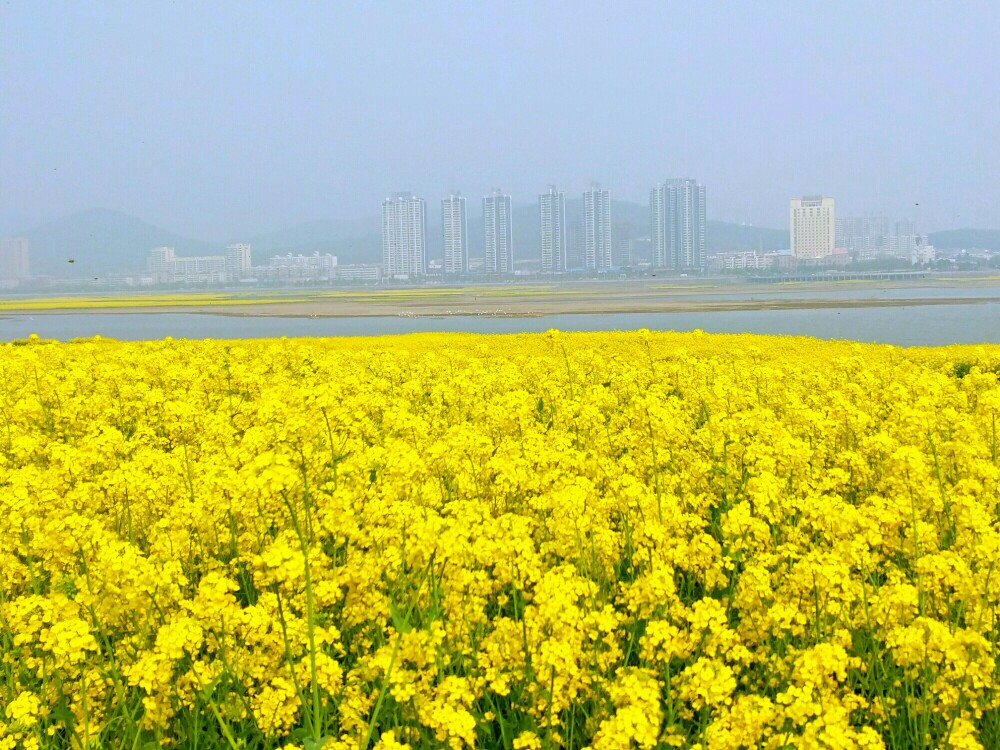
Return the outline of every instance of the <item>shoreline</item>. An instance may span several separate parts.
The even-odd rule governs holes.
[[[451,318],[536,318],[562,315],[656,313],[731,312],[741,311],[874,308],[927,306],[993,304],[1000,303],[1000,296],[990,297],[927,297],[833,299],[685,300],[621,300],[617,302],[604,299],[592,301],[598,304],[578,304],[584,300],[530,300],[535,303],[529,308],[527,301],[518,300],[502,306],[471,306],[426,302],[407,305],[348,301],[333,304],[329,301],[274,303],[263,305],[241,305],[239,310],[227,309],[226,305],[180,305],[113,307],[66,307],[37,310],[27,309],[11,309],[0,312],[0,320],[63,315],[165,315],[179,314],[208,315],[238,318],[272,318],[305,319],[394,317],[405,319]]]
[[[532,318],[557,315],[728,312],[766,310],[878,308],[1000,303],[1000,280],[996,276],[973,280],[934,278],[883,283],[867,281],[809,282],[766,285],[747,283],[687,283],[664,279],[581,281],[554,284],[522,283],[470,286],[387,287],[358,289],[306,289],[259,293],[213,292],[146,293],[0,299],[0,318],[63,315],[149,315],[190,314],[245,318],[293,318],[304,319],[393,317],[406,318],[488,317],[493,318]]]

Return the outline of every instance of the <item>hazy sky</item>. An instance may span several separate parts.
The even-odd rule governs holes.
[[[666,177],[695,177],[707,185],[709,217],[784,227],[789,197],[807,192],[834,195],[840,215],[871,212],[918,219],[926,230],[962,226],[1000,227],[1000,11],[996,2],[827,2],[474,3],[102,2],[11,1],[0,5],[0,230],[98,206],[121,210],[184,234],[221,242],[319,218],[352,218],[377,214],[382,197],[406,189],[426,198],[436,216],[441,195],[455,187],[476,201],[494,185],[529,203],[551,181],[575,196],[596,179],[617,197],[646,203],[650,185]]]

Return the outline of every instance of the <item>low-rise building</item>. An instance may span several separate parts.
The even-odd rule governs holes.
[[[936,261],[937,257],[936,247],[930,244],[923,244],[914,248],[911,253],[910,259],[912,264],[917,265],[927,265]]]
[[[713,256],[709,265],[709,270],[718,271],[760,270],[776,267],[779,261],[779,253],[759,253],[755,251],[736,251],[720,253]]]
[[[832,254],[825,259],[826,265],[833,266],[838,266],[842,267],[847,266],[850,260],[850,254],[847,248],[840,247],[842,248],[836,248]]]
[[[214,256],[177,256],[173,247],[160,247],[151,251],[148,258],[148,269],[155,283],[225,283],[230,277],[227,272],[226,257],[222,255]]]
[[[381,280],[382,274],[382,267],[377,264],[346,264],[336,266],[336,279],[344,281],[367,282],[377,282]]]
[[[148,255],[147,266],[154,283],[208,283],[221,284],[237,281],[250,271],[250,245],[240,244],[228,246],[225,255],[195,256],[178,256],[173,247],[161,247],[153,249]]]
[[[912,260],[916,254],[920,252],[922,248],[932,247],[929,243],[927,235],[910,232],[906,233],[893,235],[889,238],[888,247],[890,256],[899,259]]]
[[[337,257],[329,253],[320,254],[316,252],[311,255],[296,254],[288,253],[284,255],[272,256],[265,270],[268,276],[287,279],[310,280],[328,280],[334,277],[337,267]]]

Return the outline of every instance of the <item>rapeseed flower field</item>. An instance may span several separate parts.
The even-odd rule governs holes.
[[[995,748],[999,746],[1000,482],[998,443],[1000,347],[912,349],[772,337],[639,333],[432,336],[362,339],[116,343],[99,339],[62,344],[33,340],[0,347],[0,750],[47,748],[505,748],[516,750],[551,748]]]

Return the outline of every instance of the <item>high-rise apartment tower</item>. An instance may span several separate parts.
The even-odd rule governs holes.
[[[252,267],[251,260],[251,248],[249,244],[243,243],[235,243],[227,246],[225,256],[226,272],[233,278],[238,278],[245,274],[249,273]]]
[[[449,274],[465,274],[468,270],[468,245],[466,199],[456,191],[442,200],[442,223],[444,258],[444,273]]]
[[[701,269],[705,263],[705,240],[706,206],[705,187],[692,179],[670,179],[654,187],[650,194],[651,234],[654,266],[676,269]]]
[[[489,273],[513,273],[514,267],[511,199],[509,195],[505,195],[498,189],[494,189],[490,195],[483,198],[485,252],[484,259],[484,270]]]
[[[792,199],[790,203],[790,237],[792,254],[797,260],[808,261],[819,261],[833,254],[835,247],[835,226],[834,199],[830,197],[814,196],[805,196],[801,198]]]
[[[541,237],[541,272],[564,272],[567,268],[567,247],[565,194],[551,185],[547,192],[539,195],[539,202]]]
[[[612,242],[610,204],[610,192],[602,189],[599,185],[595,184],[583,194],[584,212],[584,263],[587,270],[600,271],[610,270],[612,264]]]
[[[398,193],[391,198],[386,198],[382,204],[382,217],[383,221],[382,238],[384,275],[391,278],[396,277],[401,278],[424,275],[426,271],[426,207],[425,202],[409,193]]]

